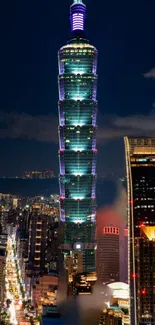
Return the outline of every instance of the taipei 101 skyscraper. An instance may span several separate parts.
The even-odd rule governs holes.
[[[59,50],[58,54],[59,74],[58,78],[59,94],[59,150],[60,172],[60,202],[61,238],[62,240],[61,245],[65,261],[73,259],[72,268],[76,271],[91,272],[95,270],[95,254],[94,249],[95,243],[96,197],[95,193],[96,183],[96,157],[97,153],[96,144],[96,125],[97,103],[96,97],[97,89],[97,49],[89,43],[85,36],[84,29],[86,14],[86,7],[82,0],[75,0],[70,9],[71,37],[68,43]]]

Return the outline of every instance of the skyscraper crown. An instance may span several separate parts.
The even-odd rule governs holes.
[[[83,0],[74,0],[74,1],[70,8],[70,14],[71,30],[72,32],[77,31],[84,31],[84,26],[86,15],[86,5],[81,1]]]

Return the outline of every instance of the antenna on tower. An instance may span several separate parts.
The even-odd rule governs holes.
[[[74,0],[74,3],[82,3],[82,0]]]

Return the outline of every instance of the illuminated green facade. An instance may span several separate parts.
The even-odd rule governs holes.
[[[60,49],[58,54],[59,70],[59,75],[58,79],[59,87],[59,140],[60,148],[59,152],[60,166],[60,217],[63,224],[63,249],[67,252],[71,251],[76,248],[76,243],[81,243],[77,247],[83,251],[84,264],[86,271],[93,271],[95,266],[94,257],[94,238],[95,224],[96,202],[95,190],[96,184],[96,124],[97,102],[96,98],[97,86],[97,76],[96,72],[97,62],[97,50],[86,40],[82,30],[72,30],[72,37],[68,44]],[[76,27],[78,23],[73,21],[74,15],[78,17],[79,10],[83,10],[83,20],[85,17],[85,5],[81,2],[79,3],[75,2],[71,7],[71,23]]]

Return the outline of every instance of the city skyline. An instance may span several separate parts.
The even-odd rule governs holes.
[[[155,324],[155,294],[154,290],[155,278],[155,134],[155,64],[154,60],[155,46],[152,41],[155,24],[152,13],[155,3],[147,5],[141,1],[141,7],[131,3],[124,5],[123,0],[118,3],[107,4],[99,0],[94,4],[93,0],[68,0],[64,3],[55,4],[38,2],[35,6],[29,2],[18,4],[16,28],[17,40],[14,39],[14,22],[12,27],[10,21],[5,31],[6,48],[12,44],[12,59],[15,58],[15,64],[10,65],[9,54],[5,58],[3,68],[6,72],[2,84],[2,95],[0,99],[0,139],[1,147],[0,174],[5,174],[4,180],[0,175],[0,251],[0,324],[5,325],[37,325],[50,323],[71,324],[74,320],[76,324],[107,325],[136,325]],[[68,15],[70,24],[70,33],[66,23]],[[23,177],[10,177],[14,173],[23,175]],[[1,110],[1,103],[5,104],[5,110]]]
[[[0,132],[0,141],[3,152],[0,167],[1,173],[7,175],[15,175],[19,171],[41,169],[51,168],[55,170],[59,161],[52,158],[57,156],[58,145],[57,138],[57,103],[58,97],[57,82],[57,50],[64,42],[69,32],[69,21],[67,17],[67,9],[71,2],[67,0],[61,4],[61,10],[58,23],[55,16],[52,16],[52,2],[42,3],[38,1],[37,5],[28,1],[17,6],[17,13],[16,26],[13,17],[15,8],[9,13],[5,3],[3,3],[3,16],[8,18],[8,28],[3,28],[2,45],[4,57],[2,61],[0,112],[1,119]],[[125,4],[121,0],[118,5],[114,0],[110,4],[98,0],[95,7],[93,1],[89,1],[89,5],[86,29],[92,42],[99,50],[99,75],[100,81],[98,91],[98,98],[100,102],[98,120],[98,144],[99,148],[98,161],[98,173],[109,172],[114,169],[116,173],[125,173],[125,168],[123,140],[119,140],[118,136],[154,133],[154,117],[153,113],[155,100],[154,93],[154,65],[155,46],[152,41],[154,28],[154,2],[148,3],[138,0],[136,4],[132,2]],[[10,155],[17,158],[8,164]],[[59,12],[59,3],[55,3],[55,10]],[[114,138],[118,140],[105,142],[104,140]],[[114,154],[116,158],[114,164],[112,158]],[[93,16],[97,17],[97,25]],[[5,27],[6,18],[2,23]],[[48,159],[49,166],[45,164]],[[138,14],[141,9],[141,15]]]

